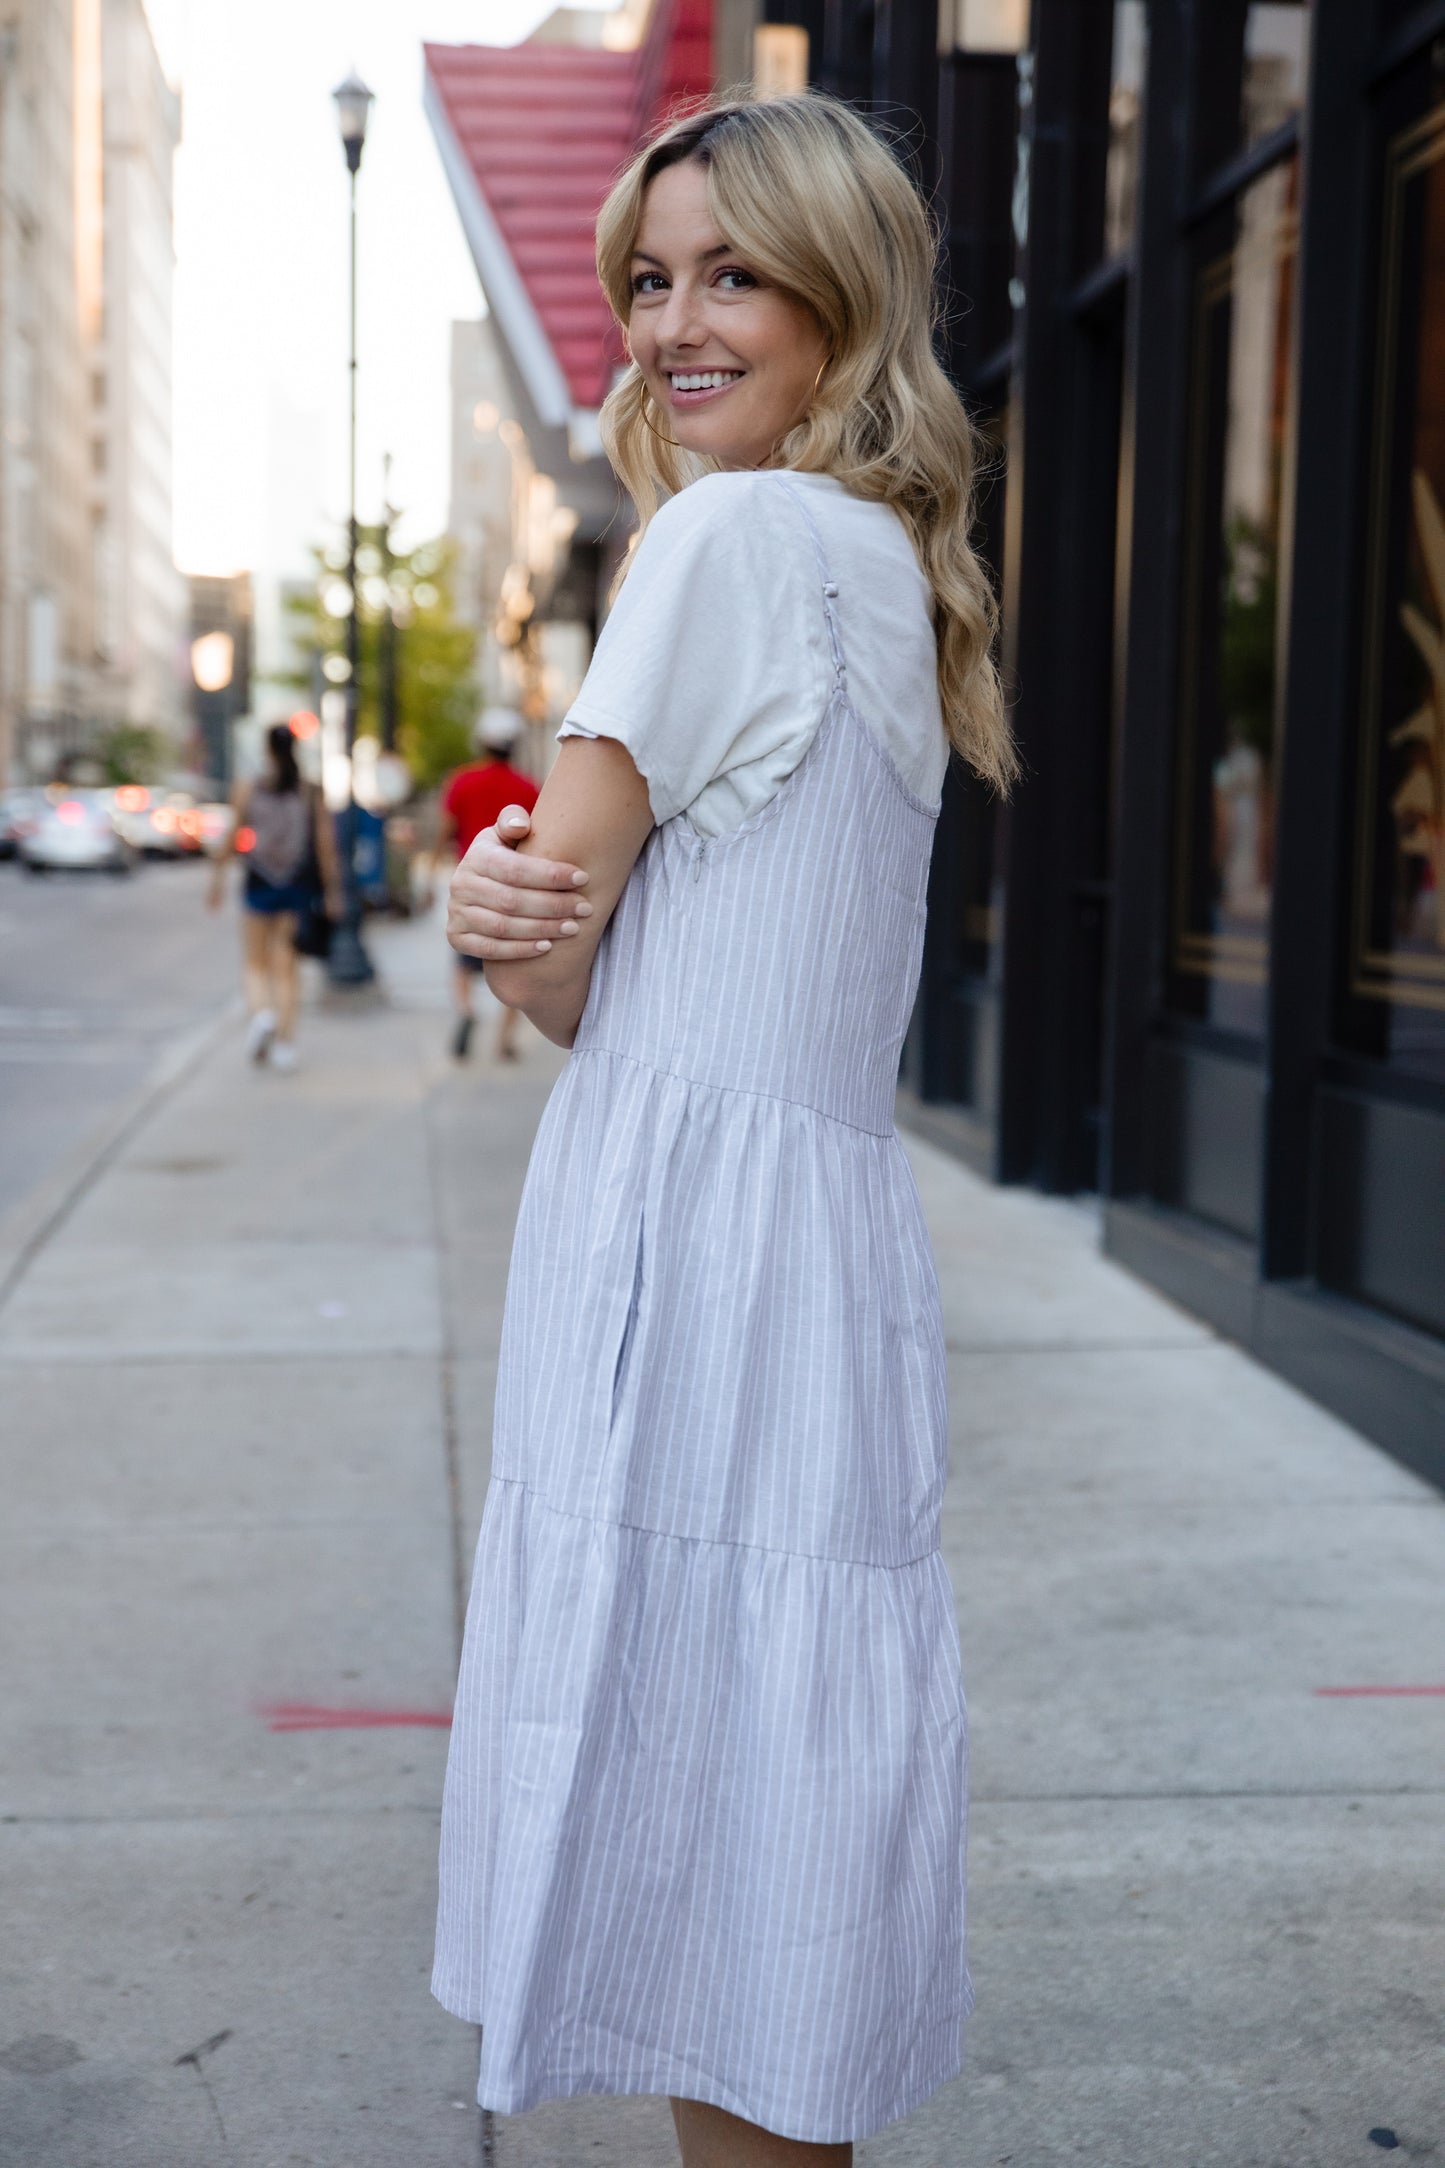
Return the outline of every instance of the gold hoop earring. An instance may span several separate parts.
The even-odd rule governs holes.
[[[810,403],[815,400],[824,375],[831,359],[831,356],[825,358],[815,378],[815,382],[810,395]]]
[[[666,437],[649,421],[646,410],[646,393],[639,401],[638,414],[643,424],[657,440],[672,449],[680,449],[676,440]]]

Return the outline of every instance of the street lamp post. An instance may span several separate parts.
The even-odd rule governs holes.
[[[358,526],[356,493],[357,443],[357,180],[373,94],[354,71],[333,92],[349,176],[350,199],[349,508],[347,579],[350,599],[347,627],[346,744],[348,767],[348,797],[341,821],[341,857],[344,880],[344,918],[333,934],[328,965],[330,982],[344,987],[372,982],[376,972],[361,938],[361,903],[356,874],[357,807],[354,784],[354,762],[358,715],[360,654],[359,601],[357,585]]]
[[[379,678],[380,740],[384,752],[395,753],[398,735],[398,654],[396,598],[394,586],[395,556],[391,535],[397,514],[390,500],[391,455],[388,451],[384,461],[384,495],[381,536],[382,574],[387,592],[385,613],[380,628]]]

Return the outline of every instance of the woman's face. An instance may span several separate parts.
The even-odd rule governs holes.
[[[630,350],[662,419],[661,425],[685,450],[715,458],[724,469],[752,469],[765,463],[782,437],[806,414],[827,349],[822,327],[810,306],[768,280],[723,239],[708,208],[706,171],[693,159],[666,168],[648,184],[631,269]]]

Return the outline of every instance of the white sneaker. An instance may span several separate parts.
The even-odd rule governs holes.
[[[267,1008],[257,1012],[249,1019],[245,1044],[247,1057],[258,1064],[265,1062],[274,1037],[277,1021],[275,1013]]]
[[[271,1044],[269,1057],[272,1068],[285,1073],[295,1072],[299,1063],[295,1045],[291,1042],[277,1040]]]

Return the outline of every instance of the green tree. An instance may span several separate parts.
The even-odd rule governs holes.
[[[388,638],[394,642],[397,746],[419,787],[430,788],[469,756],[480,697],[475,675],[476,637],[474,629],[456,619],[452,593],[453,545],[444,537],[388,558],[384,528],[364,525],[359,530],[358,561],[359,626],[358,735],[382,738]],[[312,685],[311,657],[345,659],[348,599],[344,547],[314,551],[316,576],[309,590],[288,596],[286,606],[297,645],[307,657],[307,667],[278,680],[310,696]],[[387,615],[395,628],[388,637]]]
[[[106,782],[110,785],[158,783],[175,760],[176,748],[160,728],[136,723],[115,724],[103,734],[98,750]]]

